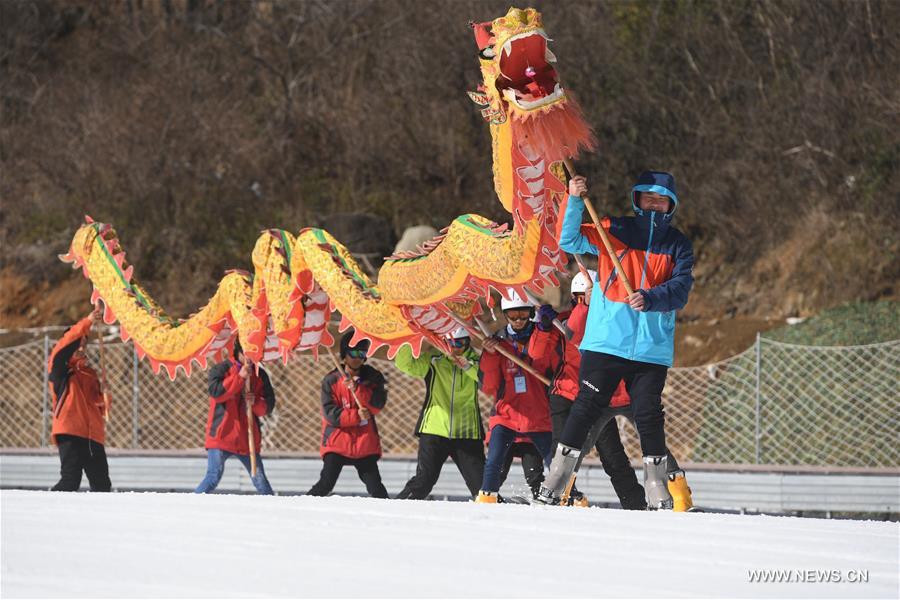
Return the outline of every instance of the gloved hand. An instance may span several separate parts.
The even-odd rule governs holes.
[[[540,331],[546,332],[551,330],[553,326],[553,321],[558,315],[557,311],[550,305],[546,304],[539,307],[537,314],[538,320],[537,326]]]

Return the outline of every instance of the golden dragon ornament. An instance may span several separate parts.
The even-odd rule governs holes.
[[[483,82],[478,91],[468,93],[488,122],[492,139],[494,188],[501,203],[511,215],[511,227],[471,213],[458,217],[437,237],[413,252],[390,256],[379,271],[376,284],[359,267],[348,250],[324,230],[308,227],[295,235],[279,228],[264,231],[252,253],[254,273],[228,271],[208,304],[185,320],[169,317],[135,280],[113,227],[89,219],[75,234],[68,253],[59,258],[81,269],[93,285],[92,303],[103,301],[105,323],[119,322],[121,339],[133,341],[140,357],[147,357],[156,373],[163,367],[173,380],[180,367],[189,376],[195,361],[205,368],[208,358],[228,351],[237,335],[247,356],[253,361],[289,360],[293,353],[335,343],[327,328],[332,310],[341,312],[340,330],[354,326],[354,341],[370,339],[370,353],[387,344],[390,358],[406,343],[417,356],[424,341],[446,350],[445,335],[457,326],[454,316],[469,317],[479,312],[478,300],[489,295],[491,287],[505,295],[508,288],[540,292],[546,284],[558,285],[554,272],[566,265],[557,243],[558,212],[565,189],[562,160],[594,146],[594,138],[571,95],[560,85],[540,15],[535,9],[510,9],[506,15],[486,23],[473,24]]]

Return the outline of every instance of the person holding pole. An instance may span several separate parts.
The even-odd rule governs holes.
[[[479,355],[471,347],[471,337],[465,328],[459,327],[446,336],[451,349],[449,356],[435,349],[423,351],[417,359],[409,346],[403,346],[396,355],[395,366],[402,372],[425,381],[425,398],[416,426],[415,434],[419,439],[416,473],[395,498],[401,499],[424,499],[429,495],[437,481],[445,461],[449,457],[453,460],[473,497],[477,495],[483,478],[484,464],[484,429],[478,403],[478,373]]]
[[[592,293],[584,336],[581,343],[580,387],[554,456],[550,471],[536,501],[546,503],[557,503],[569,481],[591,427],[610,402],[611,397],[624,378],[628,383],[633,417],[641,443],[644,466],[644,483],[649,509],[672,509],[673,500],[666,483],[667,466],[663,408],[661,397],[668,369],[673,364],[675,312],[686,305],[693,282],[692,272],[694,259],[690,240],[670,224],[678,204],[674,177],[667,172],[645,171],[632,189],[632,206],[636,217],[606,218],[599,222],[586,196],[588,189],[585,177],[575,176],[569,182],[569,194],[560,233],[560,248],[571,254],[598,254],[598,277]],[[587,207],[595,224],[582,226],[583,211]],[[602,241],[605,250],[598,249]]]
[[[628,510],[646,510],[647,504],[644,489],[638,482],[621,440],[615,418],[618,414],[634,422],[626,383],[623,379],[614,392],[608,407],[604,409],[592,428],[582,448],[581,461],[595,446],[603,466],[619,499],[622,508]],[[571,288],[573,308],[565,324],[574,332],[572,338],[567,341],[565,363],[551,391],[550,400],[554,429],[554,450],[579,388],[578,371],[582,359],[577,347],[583,337],[587,313],[596,273],[580,267],[579,273],[573,278]],[[690,489],[687,485],[685,474],[672,454],[667,450],[667,466],[668,488],[674,500],[674,511],[679,512],[690,510],[693,505]],[[572,488],[566,497],[561,498],[563,504],[570,502],[579,505],[579,493],[574,486],[574,478],[580,467],[577,463],[572,478]],[[554,389],[561,397],[554,397]],[[581,494],[581,505],[586,504]],[[563,405],[560,399],[568,399]]]
[[[382,454],[381,443],[374,416],[383,409],[387,400],[386,382],[382,372],[365,363],[370,345],[368,339],[351,346],[354,330],[350,329],[342,337],[340,343],[340,363],[324,377],[321,385],[322,421],[323,430],[320,451],[323,461],[323,467],[319,479],[306,494],[313,496],[325,496],[331,493],[344,466],[353,465],[371,497],[388,499],[388,494],[382,482],[377,463]]]
[[[490,418],[490,438],[483,480],[476,503],[497,503],[502,471],[510,447],[520,435],[524,435],[531,439],[543,458],[545,464],[549,464],[552,450],[552,430],[547,392],[548,377],[559,363],[551,355],[539,360],[533,359],[532,345],[543,336],[562,336],[551,324],[556,314],[549,305],[541,306],[538,322],[532,322],[538,312],[531,301],[524,299],[511,287],[501,302],[501,308],[508,322],[497,338],[484,339],[479,375],[482,391],[486,394],[494,397],[496,402]],[[506,356],[513,356],[532,368],[528,371]],[[502,347],[506,353],[498,352]]]
[[[255,368],[243,352],[239,341],[235,341],[232,360],[226,360],[215,365],[208,374],[209,404],[205,446],[208,456],[207,474],[197,487],[194,493],[209,493],[216,489],[223,475],[225,461],[232,456],[236,456],[251,476],[251,480],[258,493],[270,496],[274,493],[265,473],[260,451],[260,436],[259,417],[270,414],[275,404],[275,393],[265,370]]]
[[[535,357],[541,357],[548,353],[562,354],[562,365],[555,373],[549,389],[549,399],[553,432],[553,447],[555,451],[579,389],[579,379],[578,374],[581,361],[581,354],[578,347],[583,337],[593,283],[596,278],[596,271],[586,270],[578,271],[571,283],[571,296],[572,310],[559,314],[572,334],[572,338],[555,340],[561,347],[549,347],[544,344],[535,344]],[[605,420],[601,429],[592,432],[582,450],[585,455],[595,446],[602,464],[624,509],[646,509],[645,491],[640,485],[622,444],[614,418]],[[588,499],[573,486],[564,502],[578,506],[588,506]],[[611,398],[611,406],[627,405],[629,401],[623,382],[619,386]]]
[[[85,351],[91,328],[100,322],[102,313],[99,304],[91,314],[68,329],[54,347],[48,359],[48,374],[49,391],[52,404],[52,440],[58,449],[60,460],[60,478],[50,491],[78,491],[83,473],[87,475],[91,491],[104,492],[111,491],[108,462],[105,452],[105,405],[100,381],[96,372],[89,364]]]

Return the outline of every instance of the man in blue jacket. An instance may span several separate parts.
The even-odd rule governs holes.
[[[582,352],[579,390],[538,501],[555,504],[568,482],[590,428],[609,404],[611,396],[622,379],[628,384],[634,420],[641,443],[644,461],[644,479],[649,509],[672,509],[673,501],[666,484],[666,446],[661,396],[674,352],[675,312],[686,305],[692,284],[693,253],[690,241],[670,224],[678,203],[674,177],[666,172],[648,171],[641,175],[632,190],[632,206],[636,217],[603,218],[601,225],[606,231],[634,292],[628,293],[606,250],[599,251],[601,240],[593,225],[582,225],[584,205],[582,198],[588,191],[585,177],[574,177],[569,184],[569,195],[560,234],[560,248],[572,254],[598,254],[598,284],[593,288],[584,337],[579,347]]]

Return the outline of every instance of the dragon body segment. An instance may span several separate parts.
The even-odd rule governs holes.
[[[122,340],[132,339],[141,356],[147,356],[156,372],[163,367],[172,379],[180,366],[189,376],[194,360],[205,366],[208,355],[226,353],[237,334],[247,355],[254,361],[288,360],[292,353],[334,343],[326,327],[333,309],[341,313],[340,331],[353,325],[356,339],[372,340],[370,352],[385,344],[391,357],[405,343],[418,355],[423,340],[446,350],[444,335],[457,327],[455,317],[467,318],[480,311],[477,301],[494,288],[504,295],[509,286],[523,294],[526,288],[540,292],[546,284],[557,285],[555,271],[566,266],[556,239],[556,223],[565,184],[559,161],[595,144],[575,102],[558,83],[539,12],[511,8],[506,16],[474,26],[484,84],[469,94],[491,126],[494,186],[500,203],[511,213],[512,227],[472,214],[462,215],[417,252],[388,257],[374,283],[354,260],[350,252],[323,229],[303,229],[295,236],[281,228],[264,231],[252,251],[254,273],[228,272],[207,305],[184,321],[170,318],[134,280],[113,228],[90,220],[75,233],[69,252],[60,258],[81,268],[94,287],[92,302],[103,299],[105,323],[120,322]]]

